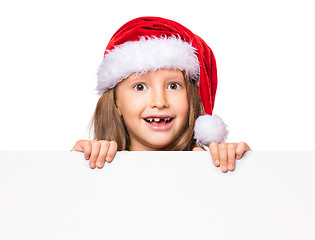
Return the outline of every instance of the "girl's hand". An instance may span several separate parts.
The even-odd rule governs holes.
[[[109,163],[112,161],[117,151],[117,143],[114,141],[109,141],[101,140],[97,141],[93,140],[78,140],[72,150],[73,151],[85,152],[84,153],[84,155],[85,159],[89,160],[89,164],[90,168],[94,169],[95,167],[102,168],[105,162],[105,161]]]
[[[245,151],[252,151],[249,146],[245,143],[244,142],[238,143],[222,143],[212,142],[209,146],[209,148],[213,162],[216,167],[220,166],[220,168],[222,172],[233,171],[235,168],[235,158],[240,159]]]

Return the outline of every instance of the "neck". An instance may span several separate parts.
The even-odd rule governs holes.
[[[160,148],[156,148],[152,146],[146,146],[141,144],[137,142],[132,143],[132,141],[129,148],[129,151],[159,151],[162,149]]]

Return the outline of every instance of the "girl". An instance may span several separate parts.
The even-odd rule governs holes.
[[[212,115],[217,85],[216,62],[211,49],[202,39],[180,24],[171,20],[155,17],[142,17],[130,21],[121,27],[112,37],[106,49],[103,60],[97,73],[98,77],[97,90],[101,96],[97,104],[92,123],[94,130],[94,140],[81,140],[76,143],[72,150],[84,152],[85,159],[89,159],[90,168],[103,167],[105,161],[111,163],[117,150],[142,151],[156,151],[160,150],[175,151],[203,151],[205,146],[209,147],[214,165],[221,168],[222,172],[232,171],[235,167],[235,158],[240,158],[245,151],[252,151],[246,143],[224,143],[228,133],[225,124],[219,116]]]

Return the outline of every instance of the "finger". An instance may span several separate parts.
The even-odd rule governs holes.
[[[219,162],[220,157],[219,154],[218,143],[216,142],[212,142],[209,146],[209,148],[211,156],[213,163],[216,167],[220,166],[220,160]]]
[[[222,172],[227,172],[227,158],[228,160],[227,153],[227,143],[220,143],[219,146],[220,163],[220,168]]]
[[[77,151],[84,152],[85,147],[83,146],[86,144],[87,140],[80,140],[78,141],[77,141],[71,151]]]
[[[105,160],[105,158],[107,154],[109,148],[109,144],[110,145],[108,141],[102,140],[101,141],[97,141],[101,144],[101,146],[98,157],[96,163],[96,165],[98,168],[102,168],[104,164]]]
[[[114,141],[110,141],[109,143],[109,147],[106,158],[106,162],[109,162],[110,163],[113,159],[117,151],[117,143]]]
[[[91,148],[91,144],[89,140],[79,140],[75,145],[72,150],[77,151],[84,152],[84,156],[86,160],[88,160],[90,156],[92,147]]]
[[[85,140],[83,145],[84,151],[84,156],[87,161],[88,159],[89,161],[90,157],[92,150],[92,145],[90,141],[86,140]]]
[[[242,157],[244,152],[247,151],[252,151],[248,145],[244,142],[242,142],[238,144],[236,148],[236,158],[239,159]]]
[[[81,145],[82,145],[84,140],[80,140],[76,142],[71,151],[78,151],[83,152],[83,149]]]
[[[229,143],[227,147],[228,151],[228,169],[229,171],[233,171],[235,168],[235,158],[237,143]]]
[[[194,151],[205,151],[205,150],[199,147],[195,147],[191,150]]]
[[[93,141],[91,142],[92,146],[92,152],[91,152],[89,164],[91,168],[95,168],[96,164],[96,161],[98,157],[100,151],[101,145],[98,141]]]

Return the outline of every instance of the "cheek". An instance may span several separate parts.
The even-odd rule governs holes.
[[[124,118],[134,117],[135,116],[139,116],[139,113],[140,115],[142,111],[144,106],[144,100],[138,97],[134,97],[129,95],[124,98],[123,101],[120,101],[119,106],[119,107]]]
[[[188,101],[187,103],[182,105],[181,109],[181,113],[184,118],[187,119],[188,119],[189,111]]]
[[[188,113],[189,107],[186,93],[183,93],[179,95],[174,97],[172,101],[173,103],[173,105],[176,109],[177,114],[181,116],[182,118],[187,119],[188,117]]]

